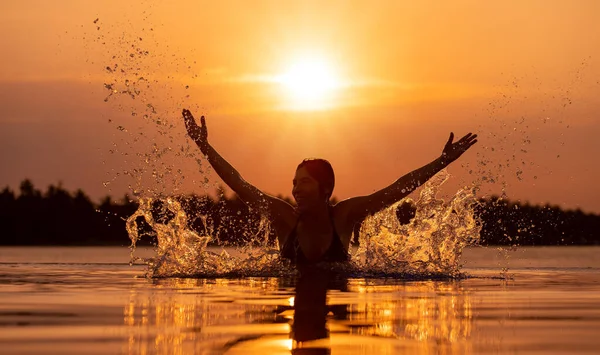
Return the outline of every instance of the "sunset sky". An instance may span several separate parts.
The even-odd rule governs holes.
[[[30,178],[39,189],[61,182],[66,189],[81,188],[96,201],[108,194],[119,198],[127,192],[150,195],[197,192],[213,189],[219,180],[206,172],[199,153],[187,137],[179,112],[189,107],[196,116],[206,115],[210,142],[249,181],[267,193],[289,195],[295,166],[305,157],[322,157],[331,161],[337,177],[334,195],[341,198],[370,193],[438,157],[451,131],[459,137],[471,131],[480,135],[479,142],[448,170],[452,176],[443,192],[447,197],[462,186],[478,186],[480,195],[501,194],[504,189],[509,199],[554,204],[600,214],[600,0],[517,1],[173,1],[7,0],[0,2],[0,185],[17,190],[21,179]]]

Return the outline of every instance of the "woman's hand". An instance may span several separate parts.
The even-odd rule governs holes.
[[[200,148],[204,153],[204,149],[208,146],[208,137],[206,124],[204,116],[201,116],[200,123],[200,127],[196,122],[193,116],[189,110],[183,109],[182,113],[188,134],[195,142]]]
[[[450,137],[443,150],[442,155],[442,161],[444,165],[447,165],[459,158],[459,157],[473,145],[477,142],[476,138],[478,138],[476,134],[469,133],[463,137],[455,143],[453,143],[454,134],[450,132]]]

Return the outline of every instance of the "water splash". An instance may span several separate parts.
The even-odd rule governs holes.
[[[460,257],[465,246],[478,242],[481,227],[474,214],[475,196],[472,190],[466,188],[457,192],[450,201],[446,202],[436,197],[439,188],[450,176],[443,170],[425,184],[419,198],[414,205],[415,215],[408,223],[400,223],[396,209],[404,207],[413,200],[405,199],[365,220],[360,230],[359,247],[351,250],[351,264],[343,266],[345,272],[360,276],[376,275],[381,276],[398,276],[415,278],[432,277],[460,277]],[[181,203],[173,197],[163,198],[140,198],[139,208],[127,221],[127,230],[132,241],[132,261],[141,260],[134,256],[136,244],[141,237],[140,230],[144,229],[139,220],[140,216],[151,229],[157,240],[155,257],[143,261],[148,264],[148,275],[152,277],[210,277],[274,276],[289,275],[295,270],[279,258],[278,248],[269,245],[268,240],[270,229],[268,218],[262,217],[258,222],[254,239],[244,247],[223,249],[218,254],[207,247],[218,241],[214,228],[210,228],[205,215],[195,216],[203,221],[204,231],[200,234],[190,228],[190,221]],[[157,202],[163,208],[155,219]],[[239,232],[243,233],[249,226],[240,226]]]
[[[84,38],[88,58],[96,68],[90,81],[99,86],[110,115],[107,121],[115,133],[109,155],[105,181],[112,182],[105,185],[109,193],[115,188],[130,186],[130,192],[135,196],[163,196],[178,193],[191,183],[184,178],[195,170],[187,164],[187,158],[199,158],[199,153],[186,135],[181,116],[181,109],[185,107],[195,111],[201,111],[195,94],[201,71],[193,60],[188,60],[172,49],[154,15],[154,6],[151,2],[143,5],[144,12],[135,11],[123,16],[90,19],[85,25]],[[123,5],[124,14],[139,5]],[[203,188],[210,189],[215,187],[205,183]],[[201,163],[200,168],[202,174],[206,168]]]
[[[200,234],[191,229],[188,217],[181,203],[172,197],[162,198],[140,198],[138,210],[127,219],[126,228],[132,242],[131,249],[131,262],[140,261],[147,263],[149,277],[221,277],[232,276],[236,277],[251,276],[270,276],[287,275],[293,271],[284,263],[279,260],[278,251],[268,247],[266,242],[269,232],[269,224],[266,218],[261,218],[258,224],[259,233],[254,236],[261,239],[259,248],[249,246],[241,247],[231,254],[224,249],[218,254],[208,248],[209,243],[216,242],[214,228],[208,228],[206,216],[198,216],[203,220],[205,228],[204,233]],[[148,259],[141,259],[135,256],[135,247],[141,236],[140,230],[145,228],[138,222],[140,217],[151,229],[157,241],[156,248],[156,256]],[[164,206],[163,211],[159,212],[160,218],[155,218],[153,213],[156,202]],[[163,218],[169,221],[163,223]]]
[[[354,256],[355,262],[362,269],[370,273],[393,274],[440,275],[459,276],[461,267],[460,260],[464,247],[475,244],[479,241],[481,226],[475,215],[476,197],[472,188],[461,189],[447,202],[436,197],[438,190],[450,177],[446,171],[442,170],[423,186],[419,199],[415,202],[408,198],[402,200],[390,207],[366,219],[362,225],[359,237],[360,246]],[[396,209],[414,205],[414,217],[407,223],[401,223]]]

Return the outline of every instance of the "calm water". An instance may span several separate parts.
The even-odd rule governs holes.
[[[0,347],[2,354],[90,354],[290,354],[293,347],[296,354],[548,354],[599,353],[600,346],[600,247],[540,248],[522,248],[504,252],[494,248],[470,248],[463,255],[464,270],[470,277],[460,280],[417,280],[345,278],[314,270],[306,270],[301,278],[191,279],[145,279],[143,265],[129,266],[129,249],[123,248],[0,248]]]

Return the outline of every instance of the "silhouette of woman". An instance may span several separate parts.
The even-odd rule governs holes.
[[[250,207],[258,210],[269,218],[278,238],[282,256],[297,264],[312,264],[322,262],[339,262],[347,260],[348,256],[347,252],[354,226],[367,216],[383,209],[402,199],[458,158],[473,145],[477,142],[477,135],[469,133],[455,143],[453,132],[444,147],[441,155],[430,163],[401,177],[390,185],[369,195],[349,198],[333,205],[330,202],[335,182],[334,172],[329,162],[323,159],[306,159],[298,165],[293,180],[292,194],[297,204],[297,208],[281,199],[268,195],[249,183],[209,144],[207,128],[203,115],[198,126],[190,110],[184,109],[182,113],[188,134],[198,146],[220,178]]]

